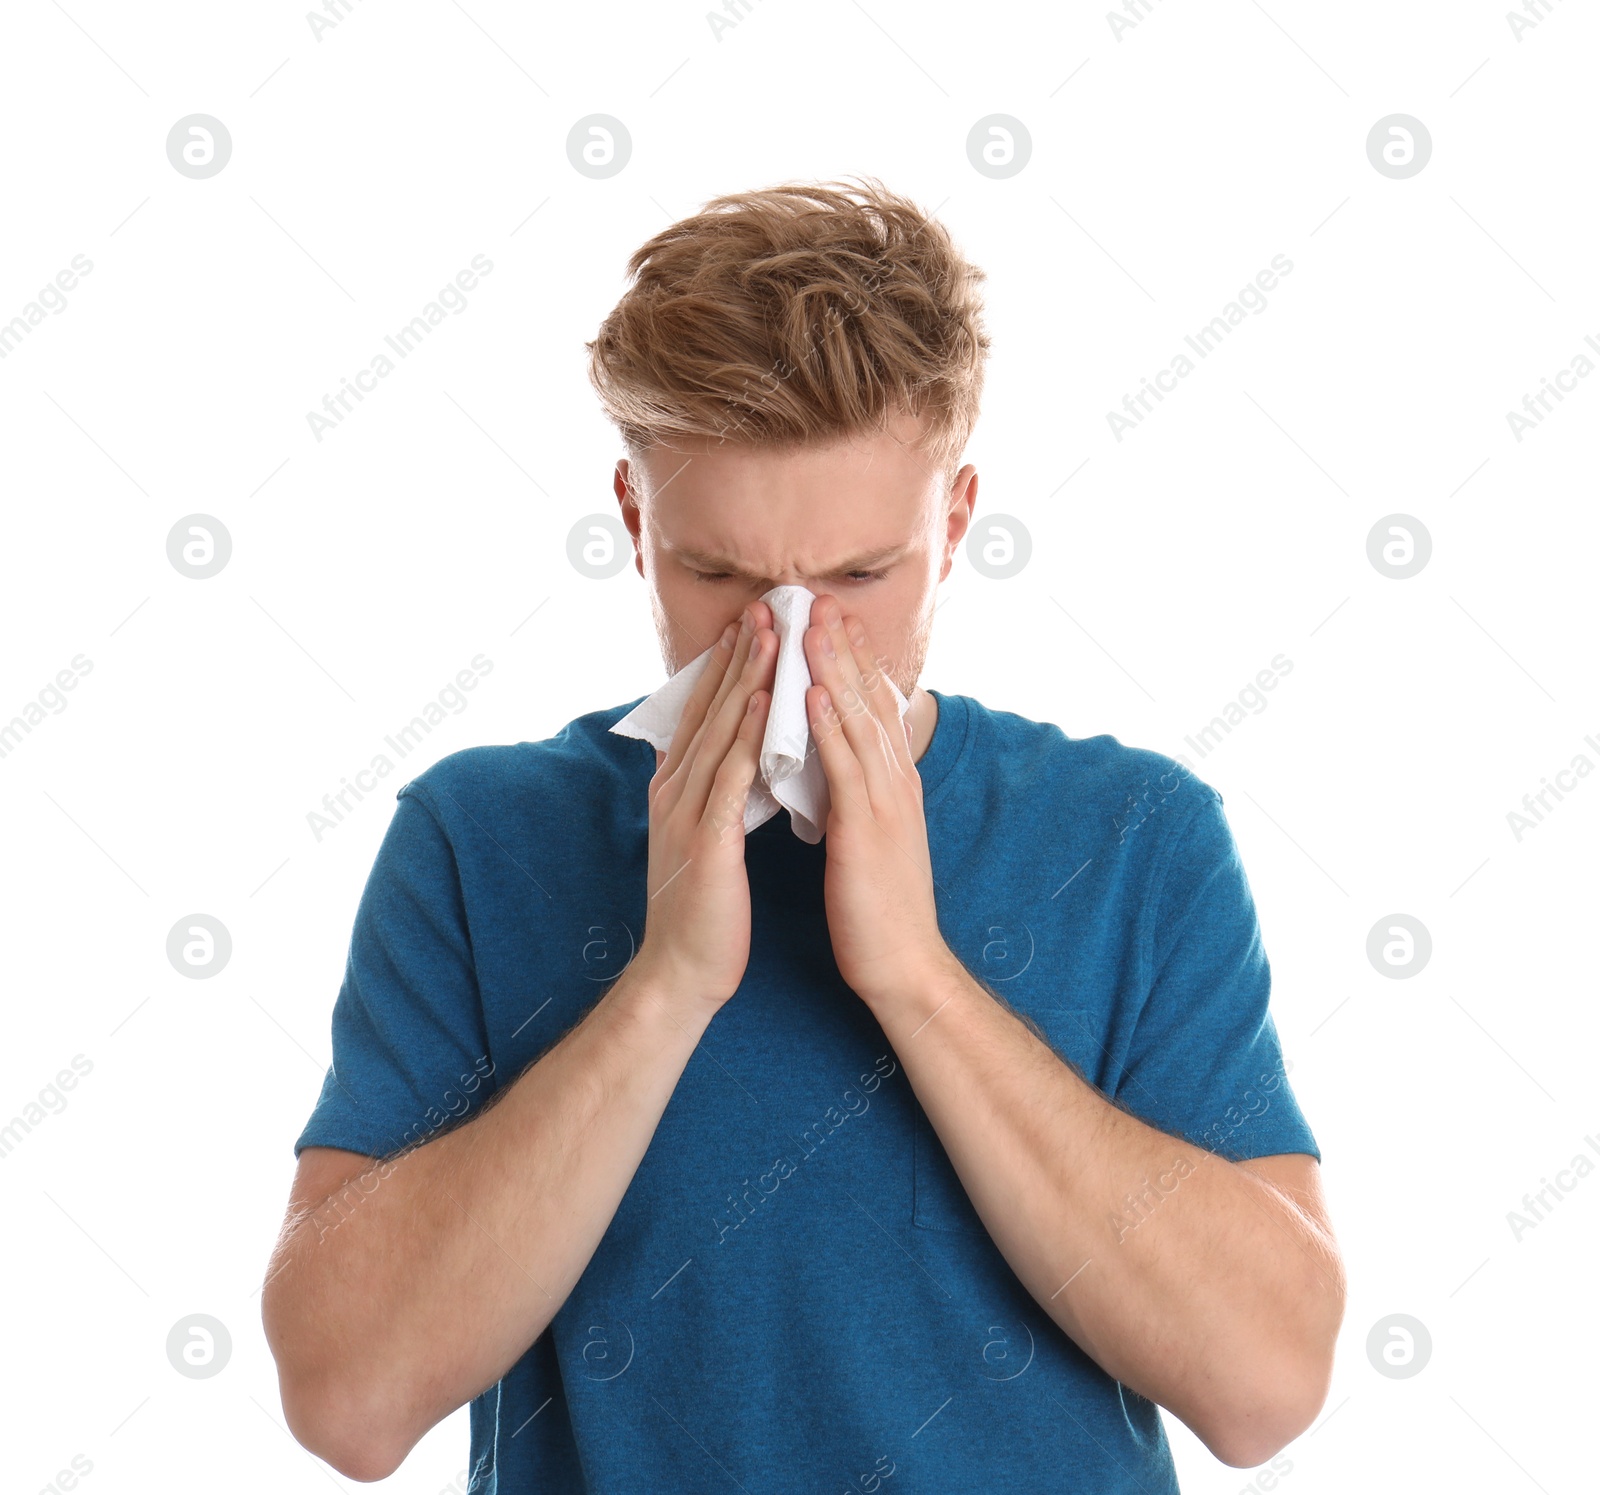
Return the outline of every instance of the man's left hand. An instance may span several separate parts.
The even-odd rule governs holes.
[[[826,825],[825,905],[835,960],[844,979],[870,1006],[926,982],[953,957],[939,932],[920,777],[897,704],[860,618],[844,614],[836,598],[826,594],[815,599],[804,645],[814,684],[805,692],[808,718],[829,785],[831,805]]]

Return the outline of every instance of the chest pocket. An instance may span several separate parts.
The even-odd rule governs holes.
[[[938,1231],[988,1234],[987,1228],[973,1205],[925,1111],[918,1105],[915,1113],[912,1216],[915,1227]],[[1092,1015],[1088,1010],[1050,1007],[1031,1014],[1053,1051],[1074,1062],[1092,1076],[1094,1041],[1090,1025]]]

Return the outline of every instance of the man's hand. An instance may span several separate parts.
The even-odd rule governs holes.
[[[939,934],[920,777],[895,700],[860,618],[845,616],[834,596],[817,597],[804,643],[814,685],[806,693],[808,717],[829,785],[831,806],[826,827],[825,905],[835,959],[844,980],[868,1003],[924,982],[955,959]]]
[[[729,624],[696,685],[666,754],[657,751],[658,767],[649,784],[650,823],[647,883],[649,898],[645,935],[635,963],[665,989],[685,993],[714,1012],[736,991],[748,961],[751,924],[750,897],[744,858],[743,819],[748,792],[757,772],[777,655],[770,608],[759,601],[748,606],[739,625]]]

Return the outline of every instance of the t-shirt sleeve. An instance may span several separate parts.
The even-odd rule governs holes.
[[[1289,1152],[1321,1155],[1293,1093],[1268,1003],[1271,978],[1250,886],[1217,791],[1195,780],[1199,803],[1175,828],[1152,873],[1146,929],[1149,980],[1144,998],[1115,1098],[1147,1123],[1235,1161]]]
[[[381,1158],[430,1140],[468,1114],[475,1114],[497,1082],[487,1040],[460,877],[453,849],[422,788],[413,782],[398,790],[397,807],[363,891],[354,920],[343,981],[332,1015],[332,1061],[311,1117],[294,1145],[296,1157],[307,1146],[335,1147]]]

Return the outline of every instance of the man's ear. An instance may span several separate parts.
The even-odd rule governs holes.
[[[638,527],[638,508],[634,501],[629,459],[623,458],[618,460],[613,475],[613,490],[622,511],[623,521],[630,533],[637,537]]]
[[[944,555],[939,576],[941,582],[947,577],[953,563],[953,557],[968,532],[978,490],[978,473],[974,464],[966,464],[957,473],[950,490]]]
[[[635,554],[635,568],[643,578],[644,572],[640,531],[642,518],[631,480],[630,464],[628,458],[618,460],[613,477],[613,489],[619,503],[622,521],[633,542]]]

